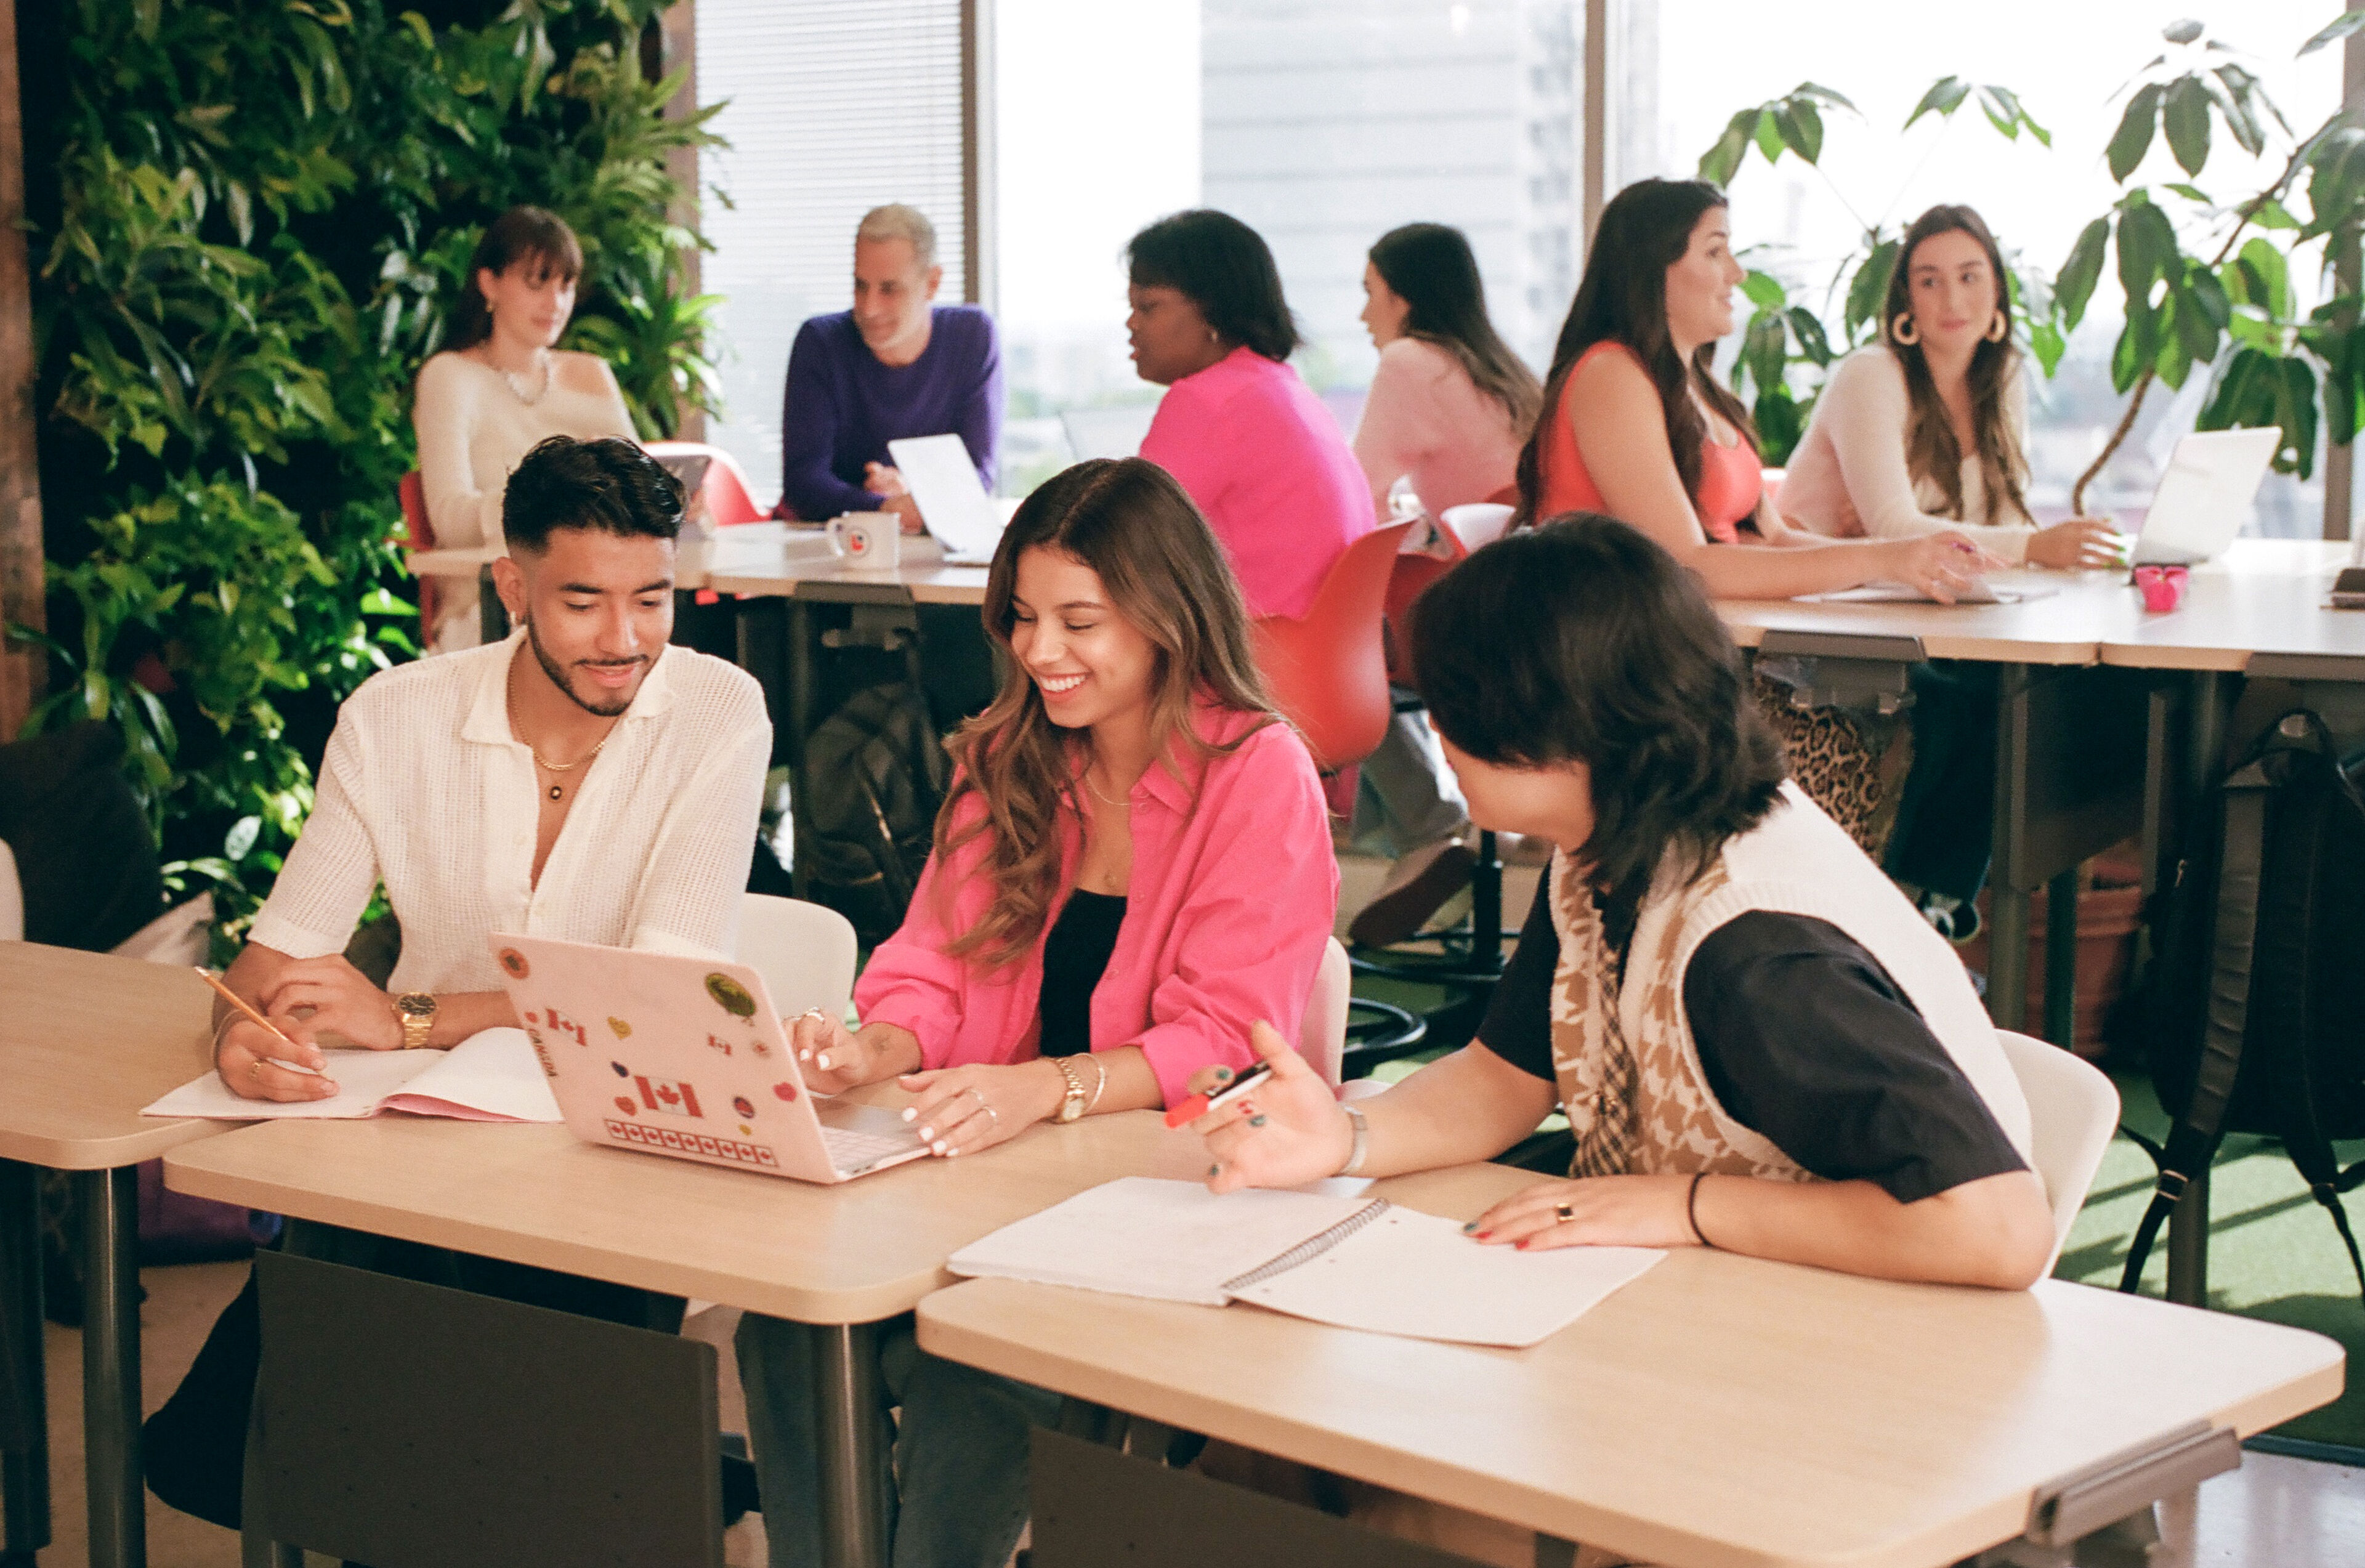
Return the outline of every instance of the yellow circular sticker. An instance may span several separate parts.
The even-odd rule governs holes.
[[[712,998],[727,1012],[743,1020],[752,1018],[755,1009],[754,999],[745,988],[730,976],[717,972],[709,974],[705,979],[705,988]]]

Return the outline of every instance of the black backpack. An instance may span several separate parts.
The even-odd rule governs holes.
[[[2206,1171],[2225,1133],[2239,1132],[2276,1137],[2340,1233],[2365,1296],[2365,1266],[2339,1196],[2365,1181],[2365,1161],[2339,1170],[2330,1142],[2365,1136],[2365,1007],[2357,980],[2365,954],[2365,754],[2341,760],[2320,716],[2302,709],[2282,715],[2229,771],[2202,810],[2159,923],[2146,1009],[2152,1070],[2160,1099],[2174,1119],[2164,1147],[2130,1132],[2158,1166],[2158,1186],[2133,1239],[2121,1289],[2133,1292],[2158,1229],[2195,1173]]]
[[[798,857],[809,897],[846,915],[865,946],[874,945],[899,927],[931,846],[935,819],[947,789],[949,762],[923,699],[907,684],[891,681],[859,689],[813,732],[806,744],[801,779]]]

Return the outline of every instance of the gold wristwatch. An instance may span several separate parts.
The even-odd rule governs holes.
[[[1083,1077],[1070,1057],[1060,1056],[1050,1058],[1065,1081],[1066,1089],[1060,1104],[1053,1119],[1062,1124],[1074,1122],[1082,1114],[1086,1102],[1087,1091]]]
[[[434,995],[421,992],[400,993],[394,998],[395,1010],[402,1030],[402,1049],[426,1048],[437,1015],[438,1004]]]

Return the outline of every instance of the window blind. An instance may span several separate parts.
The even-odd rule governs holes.
[[[886,202],[905,202],[927,215],[936,230],[942,303],[966,298],[963,0],[697,0],[697,88],[701,105],[726,104],[712,126],[731,146],[701,153],[701,228],[713,248],[701,268],[704,289],[723,297],[717,322],[726,412],[711,437],[735,454],[759,487],[777,485],[779,401],[788,352],[802,319],[850,306],[853,232],[863,212]]]

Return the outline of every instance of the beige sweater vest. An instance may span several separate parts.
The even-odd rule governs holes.
[[[1958,957],[1848,836],[1793,784],[1784,783],[1780,800],[1756,828],[1727,841],[1705,872],[1686,884],[1665,865],[1642,903],[1613,1017],[1598,1005],[1602,986],[1597,916],[1584,880],[1564,853],[1554,856],[1547,891],[1561,948],[1552,1000],[1553,1059],[1561,1096],[1581,1144],[1600,1109],[1617,1027],[1634,1057],[1634,1135],[1627,1164],[1633,1173],[1717,1173],[1792,1180],[1811,1179],[1781,1148],[1728,1114],[1707,1082],[1683,1003],[1683,979],[1692,955],[1706,937],[1742,913],[1763,910],[1822,919],[1840,929],[1874,957],[1910,999],[2025,1160],[2032,1151],[2027,1103]]]

